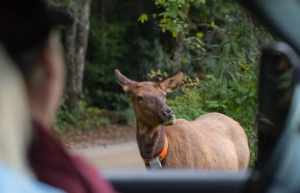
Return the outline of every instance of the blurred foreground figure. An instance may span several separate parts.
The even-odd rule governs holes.
[[[59,38],[54,31],[55,26],[64,25],[68,19],[64,18],[64,14],[48,7],[46,3],[42,0],[31,0],[26,1],[12,0],[2,2],[0,8],[0,22],[1,26],[0,35],[0,41],[16,69],[21,72],[21,82],[25,85],[17,102],[14,96],[8,100],[15,105],[10,108],[19,113],[14,115],[10,114],[9,121],[19,123],[20,129],[15,135],[26,139],[20,147],[24,148],[15,154],[19,157],[15,164],[20,170],[27,171],[27,176],[31,172],[42,182],[70,193],[109,193],[113,191],[110,185],[103,179],[99,175],[98,171],[89,165],[81,158],[72,156],[66,151],[61,142],[50,134],[63,91],[64,79],[64,69],[63,54]],[[24,101],[24,110],[27,105],[28,112],[22,111],[22,107],[17,103],[22,100]],[[20,122],[18,114],[24,115],[24,120],[31,120],[27,122]],[[24,127],[28,127],[27,132],[20,131]],[[6,116],[6,112],[1,111],[1,116]],[[29,165],[28,170],[26,166],[26,161]],[[0,92],[7,92],[2,88]],[[7,82],[7,87],[10,87],[9,82]],[[5,128],[9,131],[9,126]],[[14,145],[9,147],[13,149]]]
[[[26,99],[24,83],[20,74],[7,56],[4,50],[0,47],[0,124],[0,192],[3,193],[62,193],[62,192],[47,185],[36,181],[36,180],[32,175],[26,161],[26,148],[30,142],[30,119],[28,111],[28,107]]]

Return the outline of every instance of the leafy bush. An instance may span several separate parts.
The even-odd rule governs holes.
[[[115,124],[130,125],[134,125],[135,121],[134,111],[130,108],[125,109],[127,110],[119,111],[111,111],[93,106],[89,106],[86,102],[82,101],[80,103],[79,109],[73,110],[68,109],[67,107],[63,105],[58,112],[57,116],[56,127],[56,132],[63,133],[71,131],[87,131],[96,130],[100,128],[107,127],[110,125]]]
[[[85,130],[91,130],[111,124],[111,123],[110,119],[106,116],[105,115],[105,111],[95,107],[89,107],[85,102],[81,101],[80,106],[80,107],[76,112],[68,110],[66,106],[62,106],[58,113],[57,118],[56,128],[58,132],[62,133],[71,130],[75,129],[84,131]]]
[[[121,108],[128,107],[126,99],[116,92],[117,86],[113,74],[114,69],[119,65],[122,64],[122,60],[127,51],[126,47],[126,43],[124,40],[126,30],[126,26],[123,22],[111,23],[109,24],[101,22],[98,18],[92,17],[91,22],[91,30],[89,43],[88,56],[89,62],[86,66],[85,73],[85,78],[84,82],[85,86],[85,95],[88,101],[91,105],[109,109],[116,109]]]

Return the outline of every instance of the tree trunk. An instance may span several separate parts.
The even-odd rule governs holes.
[[[178,69],[180,69],[182,62],[182,60],[184,52],[184,38],[185,38],[183,33],[179,33],[181,34],[178,34],[178,36],[175,41],[175,46],[173,54],[173,68]]]
[[[179,32],[176,38],[175,43],[175,47],[174,47],[172,60],[173,66],[172,68],[178,70],[176,69],[180,69],[182,65],[182,59],[184,55],[185,49],[184,51],[185,45],[184,41],[186,37],[186,34],[187,32],[182,31],[184,32]],[[189,15],[190,7],[188,6],[187,5],[184,9],[184,15],[188,16]],[[187,23],[189,22],[188,20]]]
[[[71,108],[76,110],[79,106],[79,102],[82,97],[82,93],[83,87],[82,85],[84,73],[85,62],[87,46],[88,42],[89,28],[90,23],[89,22],[91,3],[92,0],[74,0],[71,5],[71,9],[73,13],[74,23],[67,28],[66,32],[66,36],[65,40],[66,52],[67,75],[66,96],[66,104]]]

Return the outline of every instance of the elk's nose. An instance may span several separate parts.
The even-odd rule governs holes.
[[[173,114],[173,111],[169,108],[167,108],[167,109],[163,111],[163,116],[169,118],[171,118]]]

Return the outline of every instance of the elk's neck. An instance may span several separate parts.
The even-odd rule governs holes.
[[[137,120],[137,141],[141,155],[144,159],[151,159],[158,155],[164,146],[165,140],[165,128],[161,125],[155,127],[151,126],[148,125],[139,120]]]

